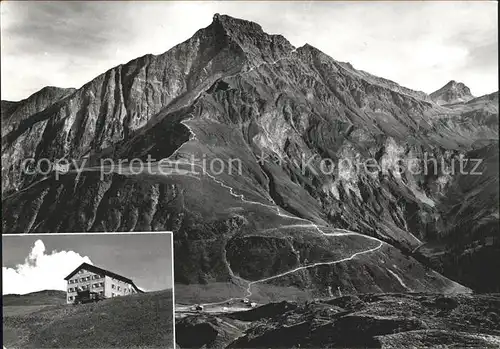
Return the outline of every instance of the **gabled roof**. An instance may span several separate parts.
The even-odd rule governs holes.
[[[84,262],[72,272],[67,276],[63,280],[68,280],[76,274],[79,270],[83,269],[88,270],[95,273],[103,275],[106,275],[115,279],[120,280],[129,284],[133,286],[136,291],[140,293],[144,293],[144,291],[143,291],[137,287],[131,279],[125,277],[107,270]]]

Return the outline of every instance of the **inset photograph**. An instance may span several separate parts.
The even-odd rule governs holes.
[[[174,326],[173,259],[172,232],[155,232],[151,233],[90,233],[50,234],[15,234],[2,236],[3,346],[8,349],[19,348],[175,348]]]

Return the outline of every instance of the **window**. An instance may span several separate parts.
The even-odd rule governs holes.
[[[73,300],[73,296],[69,296],[68,299],[68,301],[72,301]]]
[[[117,286],[117,290],[120,291],[121,287],[120,289],[120,286]]]
[[[115,297],[117,295],[114,293],[112,293],[112,297]]]
[[[111,286],[112,289],[115,289],[115,285],[113,283]]]
[[[104,291],[99,291],[99,295],[104,295]]]

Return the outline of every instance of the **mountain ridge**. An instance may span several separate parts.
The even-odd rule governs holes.
[[[498,139],[498,106],[491,102],[465,110],[446,108],[419,98],[418,93],[388,82],[353,70],[309,45],[295,48],[280,35],[266,35],[257,24],[220,15],[207,27],[199,30],[189,39],[158,56],[148,55],[108,70],[57,104],[32,116],[39,121],[2,144],[2,159],[9,164],[2,174],[9,179],[3,189],[3,231],[45,232],[174,230],[176,282],[188,284],[242,284],[242,297],[246,289],[244,277],[256,281],[291,270],[298,271],[257,285],[263,294],[268,286],[309,288],[314,295],[328,295],[328,285],[336,285],[351,293],[401,290],[402,283],[418,291],[440,291],[457,287],[453,281],[429,268],[433,264],[424,258],[419,263],[411,253],[424,242],[438,237],[444,228],[439,206],[452,176],[440,172],[416,175],[408,172],[398,175],[394,164],[375,176],[352,170],[327,173],[320,171],[321,159],[373,159],[390,164],[398,159],[422,158],[428,151],[446,166],[458,156],[467,152],[475,142],[492,142]],[[205,169],[195,178],[173,174],[115,172],[99,177],[99,160],[146,159],[147,154],[158,160],[190,161],[191,156],[228,163],[233,157],[242,160],[241,173],[237,176]],[[26,156],[56,160],[62,157],[82,161],[87,154],[91,154],[86,172],[41,176],[20,175],[18,167]],[[237,254],[255,259],[256,270],[246,263],[237,264]],[[305,172],[300,167],[302,156],[315,157]],[[270,155],[282,161],[259,163],[262,154]],[[397,268],[386,267],[391,259],[397,261]],[[380,240],[384,247],[372,246],[374,239]],[[286,256],[281,262],[272,256]]]

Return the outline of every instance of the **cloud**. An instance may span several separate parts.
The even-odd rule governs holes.
[[[45,290],[66,290],[66,281],[63,279],[83,262],[93,264],[88,256],[83,256],[73,251],[53,251],[50,253],[46,253],[46,248],[42,240],[37,240],[34,244],[31,251],[23,263],[18,265],[14,268],[2,267],[2,274],[3,294],[23,294]]]

